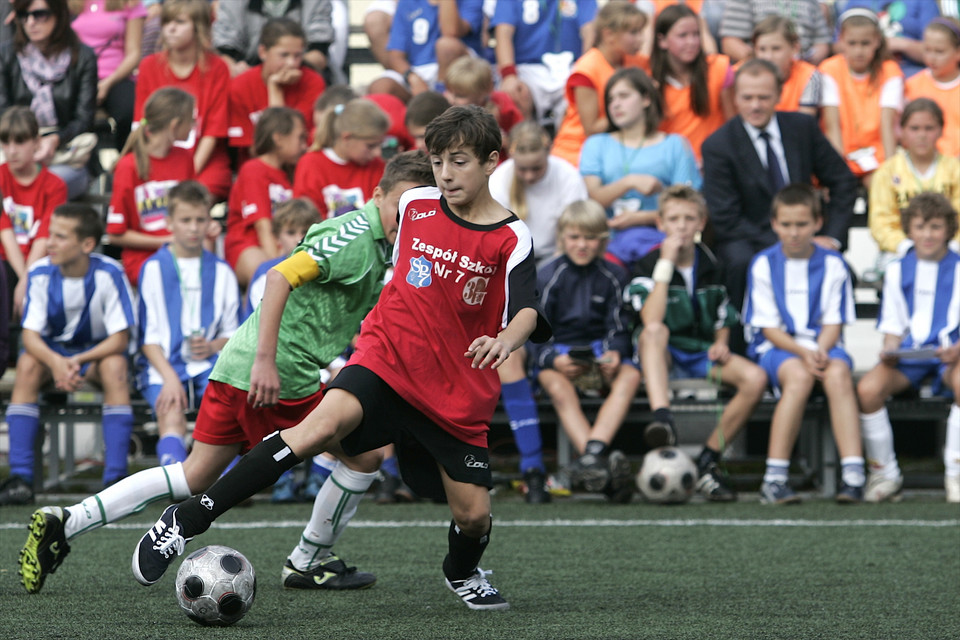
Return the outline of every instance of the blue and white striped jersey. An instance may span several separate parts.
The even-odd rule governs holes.
[[[915,251],[911,249],[903,258],[888,265],[885,272],[881,310],[878,319],[878,330],[885,334],[903,336],[902,347],[945,347],[956,343],[960,334],[960,255],[950,251],[938,262],[917,259]]]

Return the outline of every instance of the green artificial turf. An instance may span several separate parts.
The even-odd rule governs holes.
[[[932,640],[960,638],[960,507],[943,503],[942,492],[909,496],[903,504],[842,507],[816,497],[796,507],[766,507],[749,498],[733,505],[694,504],[666,507],[637,503],[618,507],[594,500],[561,499],[544,506],[529,506],[509,492],[494,498],[495,527],[482,566],[495,572],[489,578],[512,604],[508,612],[470,612],[443,584],[440,565],[446,550],[447,507],[428,504],[378,506],[367,500],[335,549],[349,564],[378,574],[377,585],[360,592],[300,592],[280,588],[280,570],[309,512],[309,505],[274,505],[264,502],[231,511],[187,549],[222,543],[244,552],[258,572],[258,592],[251,612],[233,628],[201,628],[181,614],[173,594],[176,564],[158,584],[144,589],[131,577],[130,559],[136,541],[162,511],[160,507],[72,541],[72,552],[39,594],[27,595],[18,582],[17,556],[32,507],[4,507],[0,512],[0,632],[9,639],[208,638],[345,638],[557,639],[632,638],[832,639],[875,638]],[[68,505],[75,499],[66,497],[54,503]]]

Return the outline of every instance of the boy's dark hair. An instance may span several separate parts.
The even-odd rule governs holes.
[[[410,182],[418,185],[431,186],[436,186],[435,179],[429,159],[425,154],[419,151],[413,150],[398,154],[387,163],[378,185],[384,193],[391,191],[396,185],[402,182]]]
[[[947,226],[947,239],[951,240],[956,236],[958,229],[958,213],[953,207],[949,199],[942,194],[931,192],[923,192],[914,196],[901,214],[901,222],[904,232],[908,232],[911,220],[915,217],[921,218],[925,222],[935,219],[943,219]]]
[[[314,224],[320,222],[320,215],[316,207],[309,199],[300,197],[289,200],[278,205],[274,211],[271,223],[271,227],[275,236],[279,236],[282,231],[287,227],[306,230]]]
[[[818,193],[811,185],[798,183],[792,183],[780,190],[774,197],[771,204],[771,217],[776,219],[779,207],[786,206],[804,205],[810,210],[815,221],[822,219],[822,213],[820,197]]]
[[[267,21],[261,29],[260,38],[258,44],[268,49],[277,44],[282,37],[291,36],[306,41],[305,33],[301,25],[297,22],[288,18],[275,18]]]
[[[10,106],[0,117],[0,142],[6,144],[12,142],[17,144],[39,138],[39,126],[36,116],[30,107],[24,106]]]
[[[739,79],[743,75],[754,77],[767,73],[771,74],[775,78],[778,92],[782,91],[783,84],[783,80],[779,69],[771,61],[755,58],[750,58],[742,64],[735,74],[734,79],[734,86],[735,88]]]
[[[442,94],[432,91],[426,91],[413,97],[407,106],[405,118],[405,124],[407,127],[414,126],[426,126],[436,117],[442,114],[451,106],[449,102]]]
[[[88,205],[68,202],[55,208],[52,215],[77,221],[76,232],[78,239],[82,241],[88,238],[93,238],[98,245],[104,233],[104,226],[100,216],[97,211]]]
[[[207,187],[195,180],[187,180],[179,183],[172,188],[167,193],[167,216],[172,217],[177,204],[183,203],[204,207],[208,212],[212,204],[212,197]]]
[[[425,133],[425,145],[431,155],[438,155],[452,148],[463,147],[470,149],[482,164],[486,162],[492,153],[500,151],[503,143],[501,130],[494,116],[481,107],[473,105],[452,107],[436,118],[427,127]]]

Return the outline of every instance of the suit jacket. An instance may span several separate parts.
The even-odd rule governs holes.
[[[769,245],[778,241],[770,225],[770,208],[774,192],[768,181],[766,171],[740,117],[736,115],[705,140],[702,148],[704,181],[703,192],[709,208],[711,221],[717,243],[746,239]],[[805,114],[778,111],[775,115],[780,128],[790,182],[811,184],[815,176],[820,186],[829,188],[830,200],[824,211],[825,220],[821,234],[836,238],[845,248],[858,184],[845,162],[822,133],[815,119]]]

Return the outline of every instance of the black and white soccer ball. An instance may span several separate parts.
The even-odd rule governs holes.
[[[698,478],[696,465],[689,456],[677,447],[666,446],[654,449],[646,454],[636,480],[638,488],[644,498],[649,502],[661,504],[677,504],[686,502],[693,494]]]
[[[227,546],[211,545],[196,550],[185,558],[178,571],[176,581],[176,593],[179,604],[189,618],[202,625],[209,626],[229,626],[240,620],[251,608],[256,593],[256,578],[254,568],[243,554]]]

